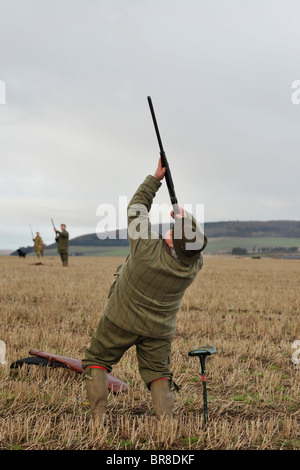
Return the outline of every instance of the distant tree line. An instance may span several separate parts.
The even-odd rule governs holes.
[[[297,253],[298,251],[298,247],[265,247],[257,248],[253,247],[253,252],[262,253]],[[248,250],[245,248],[238,247],[234,247],[231,252],[232,255],[244,255],[248,254]]]
[[[234,255],[245,255],[249,252],[248,251],[246,248],[236,247],[232,249],[231,254]]]
[[[208,237],[275,237],[287,237],[300,238],[300,221],[229,221],[223,222],[206,222],[204,226],[205,232]]]
[[[280,252],[281,253],[294,253],[298,252],[298,247],[263,247],[257,250],[263,253],[267,252],[276,253]]]

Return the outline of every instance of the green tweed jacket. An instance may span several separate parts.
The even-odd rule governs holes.
[[[56,237],[57,247],[57,251],[60,253],[68,253],[69,247],[69,233],[66,231],[60,231],[56,230],[56,232],[58,235],[57,239]]]
[[[171,338],[175,333],[177,313],[186,288],[192,283],[204,263],[201,254],[194,265],[188,266],[182,264],[171,256],[164,242],[157,233],[152,232],[149,214],[153,199],[161,184],[157,179],[149,175],[139,187],[128,205],[128,231],[130,247],[130,254],[124,264],[118,268],[115,281],[109,290],[109,297],[103,313],[115,324],[125,330],[140,335],[156,338]]]

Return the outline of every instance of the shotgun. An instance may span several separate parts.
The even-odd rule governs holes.
[[[31,231],[32,239],[34,239],[33,231],[32,230],[31,225],[29,225]]]
[[[51,223],[52,221],[53,228],[55,231],[56,234],[56,231],[54,223],[52,217],[51,219]],[[55,236],[55,241],[57,241],[57,239]],[[57,234],[56,235],[57,237]]]
[[[157,123],[151,98],[149,95],[147,98],[149,105],[152,117],[157,138],[160,150],[160,154],[162,163],[162,167],[166,167],[165,177],[172,206],[174,210],[174,216],[179,213],[177,197],[176,198],[175,190],[170,170],[169,166],[164,149],[162,143]]]

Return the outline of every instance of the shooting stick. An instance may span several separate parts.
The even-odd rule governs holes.
[[[202,382],[203,393],[204,415],[204,426],[207,424],[208,420],[208,411],[207,400],[206,379],[206,358],[207,356],[215,353],[216,352],[216,348],[212,346],[203,346],[205,347],[200,347],[195,350],[193,350],[188,353],[189,356],[195,356],[199,357],[201,366]]]

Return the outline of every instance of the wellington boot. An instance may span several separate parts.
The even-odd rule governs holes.
[[[86,376],[86,385],[87,395],[91,409],[92,418],[95,423],[106,423],[106,410],[108,390],[108,386],[107,373],[104,369],[92,368],[90,370],[90,375]]]
[[[171,390],[171,381],[169,380],[162,379],[160,380],[153,381],[150,387],[151,392],[152,396],[153,407],[155,415],[159,418],[164,417],[162,416],[172,417],[172,412],[175,401],[175,395],[173,390]]]

